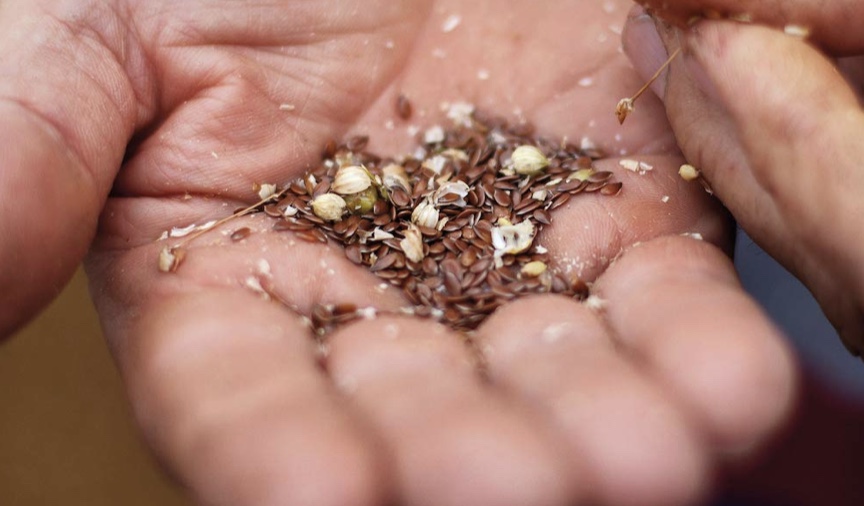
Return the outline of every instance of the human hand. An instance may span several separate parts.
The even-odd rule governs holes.
[[[864,351],[864,257],[860,239],[864,208],[860,195],[864,180],[858,167],[864,121],[859,101],[864,80],[864,39],[859,28],[864,20],[864,3],[852,0],[829,2],[799,0],[777,3],[679,0],[666,2],[657,12],[683,28],[659,28],[667,47],[663,49],[651,19],[643,16],[632,19],[625,35],[625,49],[643,75],[650,75],[667,52],[683,46],[683,55],[654,89],[664,100],[671,123],[686,158],[701,167],[719,198],[724,202],[744,229],[763,247],[809,287],[840,334],[848,349],[858,356]],[[683,21],[709,10],[752,18],[759,25],[719,20],[704,20],[687,30]],[[807,40],[795,35],[810,31]]]
[[[498,2],[117,2],[4,4],[3,24],[20,23],[27,30],[2,30],[6,68],[27,68],[15,81],[6,74],[2,141],[21,186],[1,188],[30,214],[3,214],[5,228],[21,235],[3,246],[3,255],[19,254],[18,271],[52,260],[57,269],[27,282],[3,270],[20,293],[35,285],[42,295],[14,299],[19,310],[36,308],[44,291],[73,268],[88,243],[102,203],[102,223],[88,263],[96,304],[145,438],[167,468],[204,504],[532,504],[686,504],[706,493],[713,466],[765,441],[787,415],[795,385],[791,357],[771,325],[740,289],[727,258],[710,243],[679,236],[697,232],[713,243],[728,247],[728,222],[704,192],[674,175],[681,159],[656,102],[645,102],[623,131],[611,111],[617,99],[639,86],[608,26],[622,23],[625,5],[559,1],[541,10],[533,2],[514,2],[505,11]],[[343,301],[389,309],[405,304],[396,292],[379,293],[376,277],[350,263],[335,248],[290,241],[254,216],[236,221],[255,233],[235,244],[216,231],[193,242],[178,273],[157,273],[158,236],[170,227],[208,221],[254,199],[253,183],[291,180],[317,161],[325,141],[355,132],[369,133],[374,151],[399,153],[413,142],[407,134],[387,129],[397,93],[404,92],[432,123],[443,100],[463,100],[505,115],[518,108],[547,135],[591,138],[604,147],[653,163],[655,170],[643,176],[619,170],[615,158],[598,163],[619,173],[626,190],[613,200],[584,195],[559,210],[540,239],[560,265],[584,258],[581,273],[607,305],[598,313],[570,299],[529,297],[502,308],[478,331],[477,342],[487,353],[489,382],[482,382],[460,337],[428,321],[384,317],[343,328],[331,336],[325,372],[319,367],[311,334],[300,318],[317,302]],[[263,299],[243,284],[264,259],[271,268],[271,288],[299,310],[295,312]],[[447,33],[441,27],[449,14],[460,14],[461,24]],[[39,181],[39,196],[22,191]],[[13,227],[26,219],[34,228]],[[16,312],[2,320],[10,328]]]

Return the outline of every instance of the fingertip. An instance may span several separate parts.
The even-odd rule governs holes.
[[[607,314],[623,345],[643,359],[650,373],[659,378],[691,413],[714,447],[725,452],[755,447],[764,442],[789,419],[797,390],[797,371],[793,356],[779,331],[738,284],[732,265],[719,251],[704,242],[675,236],[648,243],[625,254],[598,283],[598,290],[611,300]]]

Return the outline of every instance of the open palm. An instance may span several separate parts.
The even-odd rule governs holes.
[[[674,174],[681,161],[659,104],[646,99],[623,129],[612,114],[615,103],[640,85],[617,48],[628,2],[562,1],[252,1],[44,2],[3,5],[4,45],[24,70],[13,79],[4,65],[1,138],[14,171],[3,185],[4,221],[13,241],[3,245],[3,282],[19,288],[2,311],[2,323],[9,329],[40,304],[76,264],[96,233],[88,264],[95,300],[145,438],[166,466],[205,504],[450,505],[686,504],[706,493],[714,464],[763,442],[786,417],[794,389],[791,359],[771,326],[740,290],[730,264],[718,248],[680,235],[698,232],[715,244],[728,245],[729,224],[698,185],[686,184]],[[393,310],[405,304],[397,290],[381,290],[374,275],[350,263],[336,245],[309,244],[272,231],[264,216],[237,220],[254,233],[236,244],[217,229],[191,243],[188,258],[174,276],[157,272],[158,238],[168,228],[218,219],[255,200],[254,183],[290,181],[318,163],[326,141],[359,132],[371,136],[370,150],[395,156],[412,148],[411,129],[444,121],[439,105],[461,100],[514,119],[525,118],[549,137],[588,138],[611,153],[647,161],[656,169],[644,176],[619,170],[615,157],[597,164],[616,171],[626,187],[617,198],[583,195],[557,211],[541,239],[558,268],[576,269],[604,302],[600,312],[563,297],[535,295],[500,308],[476,333],[488,365],[488,381],[477,375],[473,356],[456,334],[431,321],[385,317],[346,326],[332,335],[323,368],[303,317],[316,304],[336,301]],[[249,276],[263,276],[295,312],[248,289]],[[411,98],[416,112],[410,122],[396,118],[393,105],[400,92]]]

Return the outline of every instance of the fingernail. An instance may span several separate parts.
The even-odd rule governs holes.
[[[654,19],[641,8],[634,8],[628,18],[623,38],[623,44],[624,50],[640,77],[647,82],[664,63],[668,59],[669,53],[661,37]],[[665,94],[666,78],[665,73],[651,85],[651,90],[663,100]]]

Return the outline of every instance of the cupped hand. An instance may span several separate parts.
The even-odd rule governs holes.
[[[717,194],[751,236],[811,289],[851,352],[859,356],[864,350],[864,258],[860,230],[864,222],[864,206],[860,197],[864,182],[859,165],[864,118],[859,101],[864,84],[864,38],[858,28],[864,16],[863,2],[851,0],[826,3],[809,0],[784,1],[781,9],[769,2],[669,1],[657,13],[676,22],[710,10],[759,23],[751,23],[704,19],[691,28],[660,27],[665,49],[650,17],[635,15],[625,37],[625,47],[644,75],[654,71],[650,68],[669,51],[683,46],[683,55],[654,89],[664,100],[671,123],[686,158],[702,168]]]
[[[369,1],[239,2],[45,2],[2,5],[3,93],[0,139],[13,171],[4,171],[2,227],[14,238],[3,242],[4,278],[16,291],[1,315],[7,329],[39,306],[73,269],[99,227],[88,263],[94,298],[144,436],[166,467],[204,504],[437,505],[688,504],[707,492],[713,467],[761,445],[787,416],[794,392],[793,360],[774,329],[738,285],[732,266],[721,250],[730,244],[728,221],[700,187],[677,178],[680,156],[658,102],[646,99],[622,130],[613,114],[614,104],[641,84],[618,49],[627,2],[477,2]],[[254,183],[290,181],[318,162],[325,142],[355,133],[370,134],[372,151],[399,155],[414,143],[408,128],[444,121],[439,104],[463,100],[492,113],[530,120],[546,135],[591,140],[616,155],[597,164],[615,171],[626,186],[616,198],[582,194],[557,211],[541,238],[559,269],[571,268],[593,284],[601,309],[558,296],[533,296],[502,307],[477,331],[475,342],[486,353],[487,379],[476,373],[474,357],[459,335],[431,321],[385,316],[343,327],[330,336],[323,368],[304,317],[316,303],[349,302],[385,310],[405,305],[397,290],[383,290],[374,275],[350,263],[335,245],[310,244],[273,231],[264,216],[241,217],[232,226],[253,230],[245,240],[233,243],[219,228],[187,244],[188,256],[175,274],[160,273],[156,267],[164,230],[220,218],[255,200]],[[618,156],[642,159],[656,168],[644,176],[619,169]],[[397,119],[393,105],[400,92],[411,98],[415,112],[410,123]],[[288,308],[250,289],[248,279],[262,276]]]

